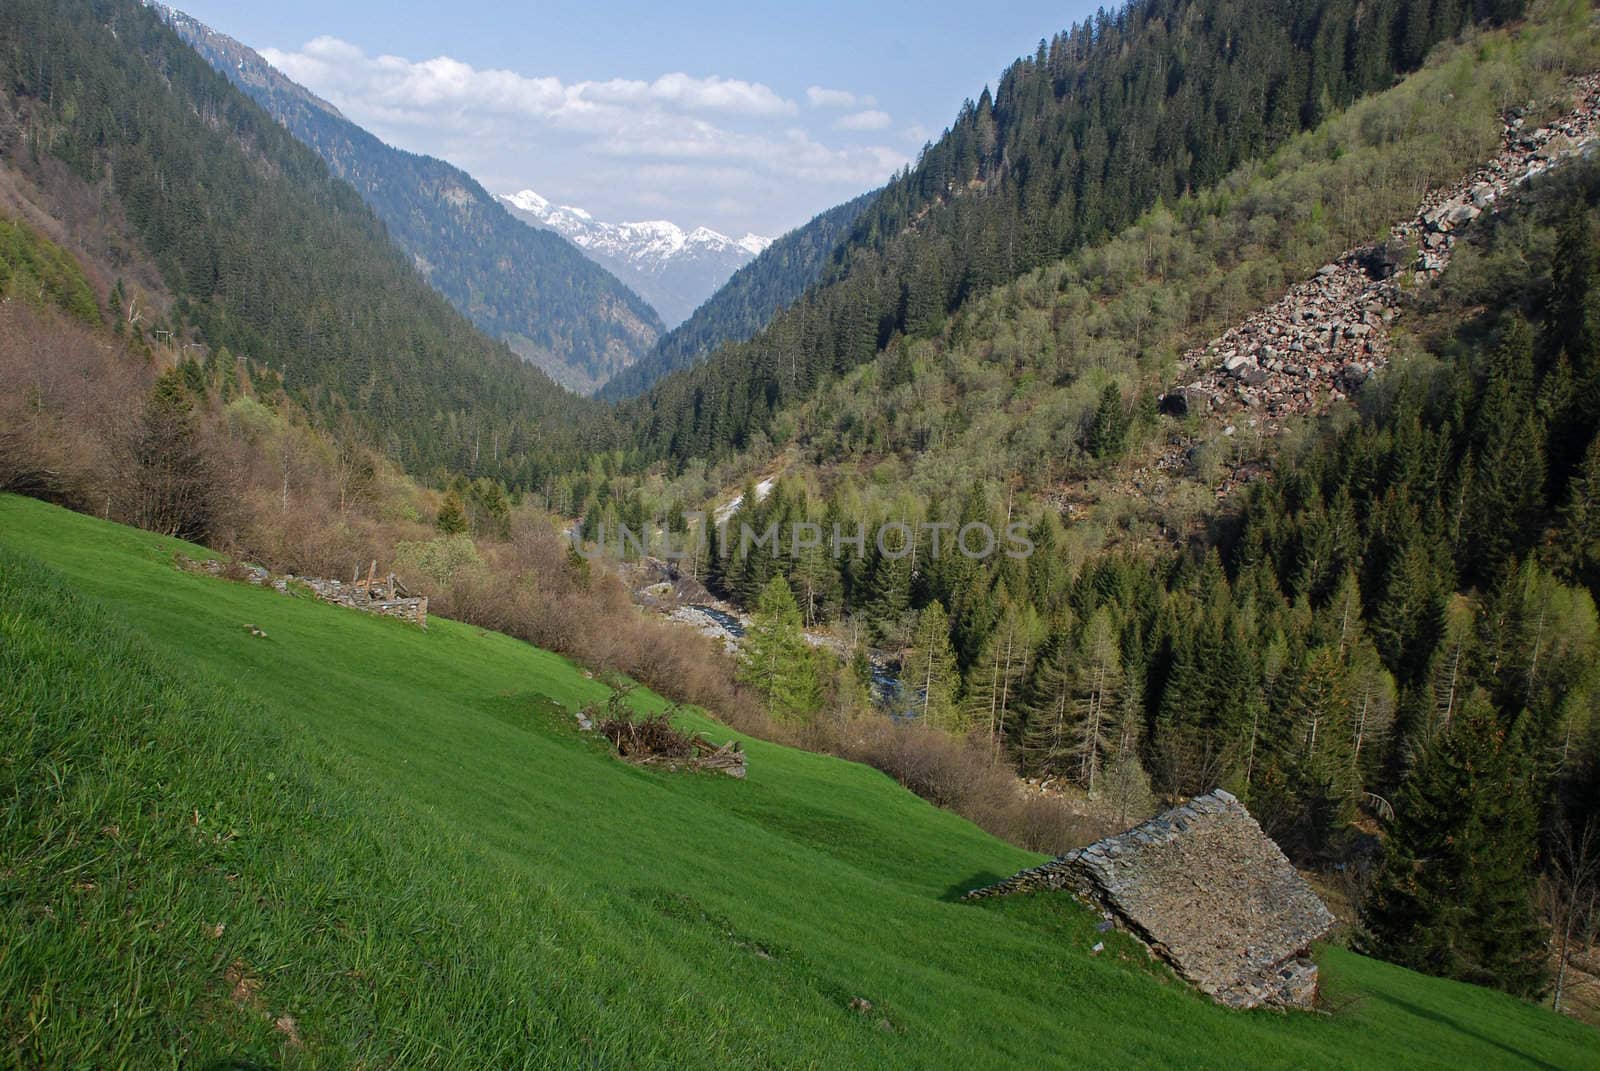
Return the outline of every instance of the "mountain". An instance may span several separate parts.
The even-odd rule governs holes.
[[[526,223],[558,232],[630,285],[652,305],[669,328],[682,322],[735,272],[771,245],[771,239],[748,233],[737,240],[702,226],[687,232],[672,222],[660,220],[615,224],[598,221],[584,209],[553,204],[531,189],[500,197],[501,202]]]
[[[279,73],[253,50],[170,7],[153,5],[186,42],[326,161],[335,175],[354,186],[428,281],[476,325],[571,389],[585,394],[650,351],[664,327],[653,309],[618,279],[554,233],[526,228],[467,173],[441,160],[392,148],[344,117],[337,109]]]
[[[747,344],[726,346],[701,364],[661,380],[622,416],[641,436],[639,459],[708,457],[773,432],[772,415],[786,404],[810,397],[818,385],[870,360],[898,337],[936,336],[966,303],[1000,285],[1118,231],[1151,207],[1212,185],[1363,94],[1392,85],[1400,73],[1417,68],[1430,47],[1475,22],[1505,21],[1521,13],[1523,0],[1248,0],[1219,7],[1199,0],[1137,0],[1060,32],[1006,70],[995,88],[964,104],[951,127],[858,218],[816,287]]]
[[[751,262],[737,272],[687,319],[661,338],[652,352],[607,382],[598,396],[613,401],[636,396],[665,375],[699,362],[724,343],[744,341],[766,326],[772,317],[798,299],[812,285],[819,280],[830,262],[830,255],[877,193],[871,192],[829,210],[771,243]]]
[[[1213,184],[1155,202],[1119,231],[964,300],[936,325],[904,332],[893,324],[919,296],[914,274],[830,323],[815,292],[761,336],[661,385],[693,384],[647,431],[689,457],[607,485],[597,516],[708,516],[743,484],[725,532],[702,557],[707,588],[758,610],[785,584],[802,613],[846,642],[865,635],[901,657],[919,721],[984,743],[1032,777],[1110,794],[1119,782],[1179,798],[1220,784],[1237,793],[1295,862],[1332,873],[1371,868],[1357,887],[1366,948],[1406,966],[1537,997],[1553,957],[1534,906],[1566,830],[1596,822],[1600,735],[1592,705],[1600,584],[1600,238],[1600,28],[1587,5],[1538,5],[1510,26],[1450,31],[1411,74],[1246,157]],[[940,548],[938,532],[1001,531],[1016,523],[1029,535],[1024,552]],[[881,203],[857,223],[840,290],[876,259]],[[718,387],[763,361],[746,411],[718,410]],[[1273,21],[1225,25],[1226,48],[1248,56]],[[1435,4],[1390,13],[1453,26],[1469,12]],[[887,323],[886,339],[864,363],[840,370],[846,359]],[[804,530],[834,533],[832,555],[801,550]],[[698,426],[743,449],[695,453]],[[796,532],[788,547],[758,550],[751,534]],[[841,556],[839,533],[860,532],[866,551]],[[1118,55],[1159,58],[1105,34]],[[1205,49],[1191,38],[1183,54],[1203,68]],[[1046,86],[1011,88],[1023,100]]]
[[[125,307],[114,289],[118,317],[166,339],[203,342],[214,355],[241,357],[241,368],[269,369],[320,423],[354,423],[368,439],[414,473],[467,472],[530,484],[558,460],[577,457],[579,433],[593,437],[600,410],[572,397],[537,369],[479,331],[423,280],[360,195],[257,104],[214,70],[153,12],[131,0],[13,0],[0,6],[0,167],[7,189],[32,188],[57,207],[66,227],[104,231],[105,263],[136,291],[156,291]]]

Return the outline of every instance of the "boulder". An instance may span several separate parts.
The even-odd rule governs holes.
[[[1388,279],[1397,273],[1403,265],[1407,250],[1403,243],[1391,241],[1366,247],[1359,253],[1357,262],[1362,269],[1371,279],[1378,280]]]

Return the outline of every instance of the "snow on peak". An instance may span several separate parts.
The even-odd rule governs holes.
[[[715,257],[735,261],[734,268],[759,254],[772,240],[749,233],[737,240],[702,225],[688,232],[669,220],[644,220],[616,224],[597,221],[588,211],[572,206],[558,206],[529,188],[517,193],[499,196],[504,203],[563,235],[586,251],[627,262],[644,271],[657,273],[669,262],[685,258]]]
[[[656,219],[617,223],[598,221],[588,212],[575,206],[557,205],[530,189],[518,193],[498,195],[501,203],[531,225],[552,230],[573,243],[593,260],[612,271],[655,308],[669,328],[683,321],[736,272],[771,245],[771,239],[748,233],[737,240],[703,225],[688,231],[668,220]]]
[[[515,208],[528,212],[539,214],[547,211],[552,207],[549,201],[531,189],[525,189],[517,193],[509,195],[502,195],[502,199]]]

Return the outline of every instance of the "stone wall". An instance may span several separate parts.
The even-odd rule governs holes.
[[[1266,1004],[1308,1008],[1316,998],[1317,968],[1307,955],[1310,944],[1330,930],[1336,919],[1235,797],[1219,788],[1133,828],[992,885],[968,893],[964,899],[1065,890],[1092,903],[1172,965],[1180,975],[1224,1005],[1245,1008]]]
[[[347,583],[340,581],[289,575],[275,576],[260,565],[235,566],[238,571],[232,576],[258,586],[268,586],[287,595],[291,583],[304,585],[321,601],[372,614],[401,620],[426,630],[428,599],[423,596],[411,596],[404,592],[404,587],[392,574],[381,580],[367,579]],[[230,566],[217,560],[194,561],[178,554],[175,562],[184,570],[219,577],[230,576]]]

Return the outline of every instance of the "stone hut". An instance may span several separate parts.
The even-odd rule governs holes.
[[[1242,1009],[1262,1005],[1310,1008],[1317,992],[1317,968],[1308,955],[1310,943],[1326,934],[1336,919],[1236,798],[1220,788],[1132,828],[996,884],[968,892],[964,899],[1063,889],[1092,902],[1171,965],[1177,973],[1224,1005]]]

